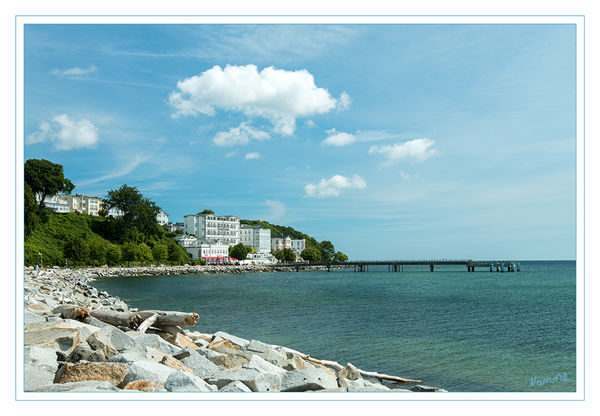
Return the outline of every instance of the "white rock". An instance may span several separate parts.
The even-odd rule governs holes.
[[[201,378],[187,372],[178,370],[171,374],[170,374],[164,384],[165,390],[173,392],[194,392],[201,391],[205,392],[212,391],[217,391],[217,387],[207,383]]]
[[[143,380],[161,382],[165,382],[171,373],[178,371],[172,368],[155,362],[150,360],[140,360],[128,364],[128,372],[121,384],[119,384],[119,387],[123,387],[132,381],[139,380]]]
[[[219,338],[227,340],[233,344],[243,348],[245,348],[249,345],[250,341],[244,339],[227,333],[222,331],[219,331],[214,334],[215,338],[215,341],[218,337]]]
[[[281,391],[299,391],[316,390],[336,388],[338,387],[337,379],[335,374],[332,370],[325,368],[307,367],[300,370],[294,370],[288,371],[282,376],[281,385]]]
[[[252,390],[245,385],[245,384],[240,381],[234,381],[229,383],[219,390],[219,392],[252,392]]]

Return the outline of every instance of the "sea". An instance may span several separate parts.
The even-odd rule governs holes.
[[[386,266],[370,267],[368,272],[355,272],[351,269],[319,271],[108,278],[95,280],[93,286],[119,297],[131,307],[196,312],[201,316],[195,330],[206,333],[224,331],[243,338],[289,347],[316,358],[336,361],[343,365],[349,362],[364,370],[421,380],[421,384],[440,387],[452,392],[574,392],[576,388],[576,266],[574,261],[520,261],[520,272],[504,273],[479,269],[468,273],[465,266],[437,266],[433,273],[428,266],[405,266],[404,271],[390,272]]]

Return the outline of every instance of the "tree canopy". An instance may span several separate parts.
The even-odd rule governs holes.
[[[44,207],[44,200],[47,196],[59,193],[64,193],[69,194],[75,187],[73,183],[68,179],[64,177],[63,166],[44,159],[30,159],[25,162],[24,171],[24,177],[25,183],[29,185],[33,194],[39,198],[38,205],[38,213],[40,213]]]
[[[280,261],[292,262],[296,260],[296,254],[292,249],[288,248],[284,248],[284,249],[273,252],[273,256],[279,260]]]
[[[233,258],[235,258],[239,260],[245,260],[249,251],[249,247],[246,246],[241,242],[236,245],[229,248],[229,256]]]
[[[204,210],[198,213],[197,215],[206,215],[208,214],[213,215],[215,214],[213,210],[209,209],[204,209]]]
[[[160,229],[156,217],[160,209],[155,203],[141,194],[136,187],[131,187],[124,184],[119,189],[108,191],[108,198],[104,201],[108,209],[116,208],[123,213],[122,217],[114,218],[113,223],[117,226],[110,227],[117,235],[113,236],[121,241],[142,241],[148,238],[160,235]]]
[[[306,247],[301,253],[301,257],[306,261],[313,262],[317,262],[321,260],[321,254],[319,250],[315,247]]]

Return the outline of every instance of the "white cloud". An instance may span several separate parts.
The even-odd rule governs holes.
[[[369,154],[383,154],[385,159],[382,165],[391,166],[396,162],[403,159],[412,159],[418,161],[423,161],[438,153],[437,151],[433,146],[435,142],[433,140],[426,138],[421,138],[391,145],[373,146],[369,149]]]
[[[49,122],[43,121],[37,131],[26,137],[26,144],[32,144],[44,142],[52,142],[55,150],[69,150],[87,147],[92,148],[96,146],[99,139],[97,128],[87,119],[82,119],[78,121],[72,120],[65,113],[54,118]]]
[[[363,189],[366,187],[366,183],[364,179],[357,175],[353,175],[353,177],[349,178],[339,175],[335,175],[328,179],[321,179],[318,184],[307,184],[304,189],[307,196],[310,197],[320,198],[327,197],[338,196],[343,189]]]
[[[247,160],[257,159],[261,158],[261,155],[257,152],[251,152],[246,154],[244,159]]]
[[[334,128],[326,132],[330,135],[321,143],[326,145],[339,147],[349,145],[356,142],[356,137],[351,134],[343,132],[337,132]]]
[[[213,143],[219,146],[228,146],[243,145],[249,143],[251,139],[262,140],[270,139],[270,135],[266,132],[253,128],[243,121],[237,128],[232,128],[226,132],[218,132],[213,139]]]
[[[97,72],[98,68],[94,65],[87,68],[83,68],[75,67],[62,70],[54,69],[56,70],[51,71],[51,74],[60,77],[69,77],[85,75],[92,73]]]
[[[289,71],[268,67],[259,72],[257,66],[252,64],[243,66],[228,65],[223,69],[219,66],[215,66],[199,75],[177,82],[177,90],[172,92],[169,97],[169,103],[176,110],[172,117],[187,116],[194,116],[200,113],[210,116],[216,115],[216,109],[239,112],[249,117],[265,117],[272,123],[274,132],[284,135],[293,135],[296,118],[316,114],[323,114],[338,108],[344,108],[349,104],[350,96],[344,92],[338,101],[325,89],[316,86],[313,75],[306,70]]]
[[[236,152],[234,151],[232,152],[230,152],[225,155],[226,158],[230,158],[234,156],[235,156]]]
[[[287,209],[285,204],[279,201],[270,200],[266,200],[265,203],[271,210],[270,214],[268,216],[270,220],[275,220],[281,218],[285,214]]]
[[[309,119],[304,122],[304,126],[307,128],[313,128],[317,126],[315,122],[314,121]]]
[[[342,92],[338,101],[338,111],[348,110],[352,102],[352,99],[348,93],[347,95],[346,91]]]

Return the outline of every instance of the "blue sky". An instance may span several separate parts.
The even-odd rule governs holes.
[[[299,229],[321,240],[329,240],[352,258],[462,258],[575,259],[576,154],[575,25],[404,25],[25,25],[25,158],[45,158],[62,165],[79,193],[102,196],[124,184],[134,186],[164,209],[174,222],[206,208],[247,219],[262,219]]]

